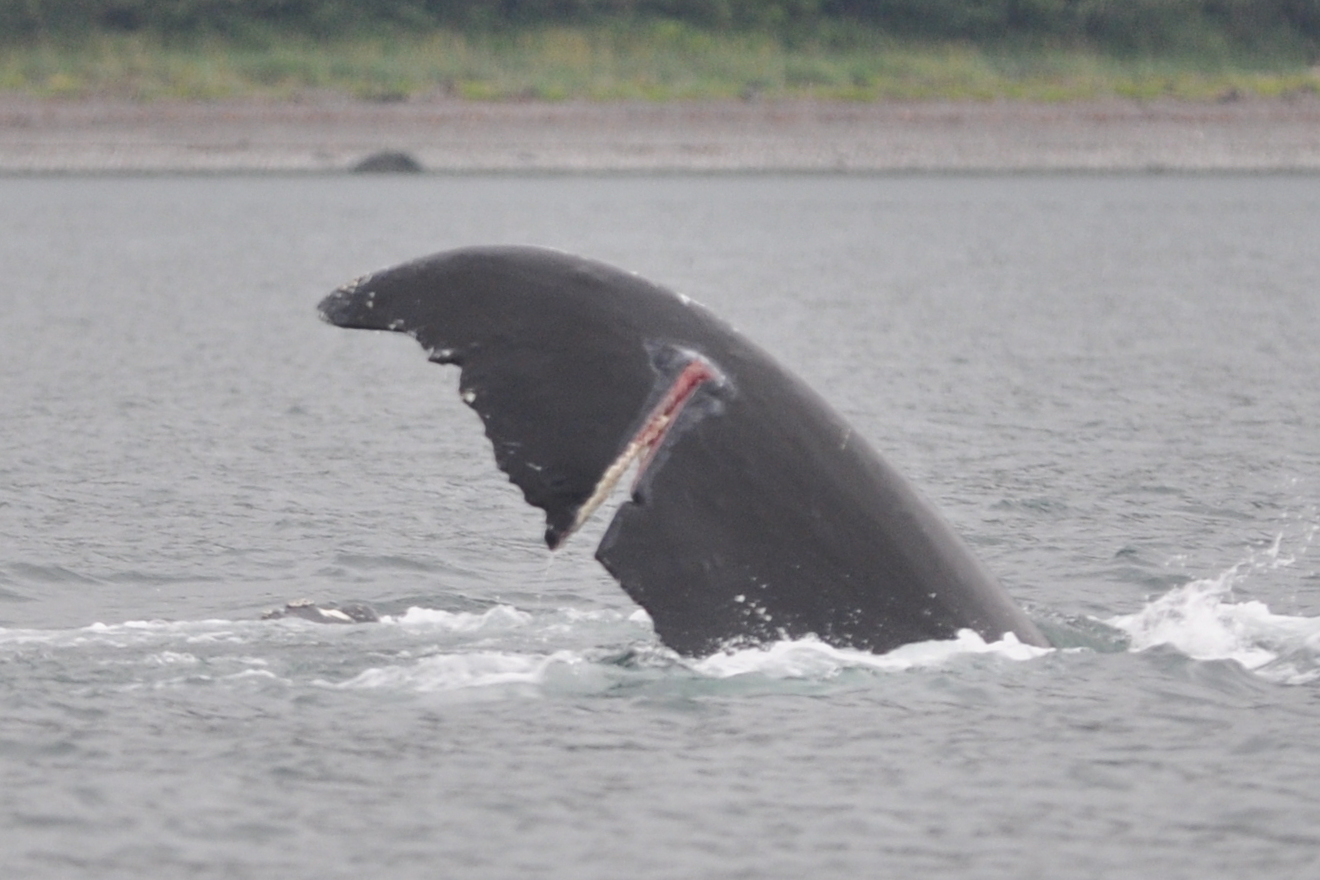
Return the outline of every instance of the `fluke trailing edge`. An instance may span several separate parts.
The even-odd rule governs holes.
[[[319,305],[322,318],[341,327],[399,331],[414,337],[437,363],[459,365],[461,397],[482,419],[499,467],[547,517],[546,541],[552,549],[569,538],[632,465],[636,470],[630,500],[620,505],[595,556],[652,618],[660,640],[683,655],[704,655],[726,647],[813,635],[833,645],[882,652],[912,641],[950,638],[967,627],[992,640],[1011,632],[1028,644],[1046,645],[1045,639],[928,503],[819,397],[763,351],[699,305],[625,271],[560,252],[528,247],[483,247],[444,252],[361,278],[335,291]]]

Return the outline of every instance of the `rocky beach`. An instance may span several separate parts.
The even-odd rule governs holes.
[[[1103,100],[1059,103],[992,102],[898,102],[864,103],[764,100],[657,103],[631,102],[472,102],[449,98],[386,102],[357,101],[331,96],[295,101],[138,102],[114,99],[39,99],[10,95],[0,97],[0,174],[345,172],[382,150],[403,153],[428,172],[662,172],[666,171],[905,172],[1119,171],[1290,172],[1320,170],[1320,97],[1309,95],[1275,99],[1228,97],[1217,102]]]

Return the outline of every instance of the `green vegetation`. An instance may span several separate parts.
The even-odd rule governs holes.
[[[823,23],[870,27],[895,36],[982,41],[1025,36],[1080,41],[1108,49],[1132,50],[1203,49],[1218,45],[1315,50],[1320,44],[1320,0],[0,0],[0,34],[15,36],[86,34],[97,29],[146,30],[174,34],[216,34],[241,38],[272,28],[323,38],[371,28],[392,27],[420,30],[448,27],[463,30],[555,25],[594,25],[624,19],[665,19],[707,30],[761,30],[787,38],[817,32]]]
[[[869,100],[905,98],[1064,100],[1105,96],[1211,98],[1320,92],[1320,0],[757,0],[360,0],[0,0],[0,89],[42,96],[113,95],[141,99],[255,96],[285,98],[325,91],[384,100],[446,93],[472,99],[665,99],[754,96]]]

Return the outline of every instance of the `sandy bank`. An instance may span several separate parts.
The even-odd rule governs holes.
[[[856,104],[803,102],[601,103],[470,103],[455,100],[385,104],[332,99],[302,103],[48,101],[0,95],[0,173],[125,172],[329,171],[346,169],[375,150],[406,150],[430,171],[608,171],[721,170],[868,171],[931,170],[1320,170],[1320,97],[1203,103],[1102,101],[1063,104],[993,103],[902,103]]]

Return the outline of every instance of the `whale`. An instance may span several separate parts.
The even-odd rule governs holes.
[[[1047,647],[1043,634],[927,500],[814,391],[731,325],[685,296],[606,263],[542,247],[483,246],[444,251],[363,276],[331,292],[318,306],[321,319],[339,327],[405,333],[417,341],[435,364],[457,366],[461,399],[481,418],[497,466],[545,516],[545,544],[558,549],[602,506],[617,505],[594,555],[629,596],[649,614],[659,641],[679,654],[694,657],[810,636],[837,647],[882,653],[908,643],[952,638],[967,628],[991,642],[1007,637]]]

